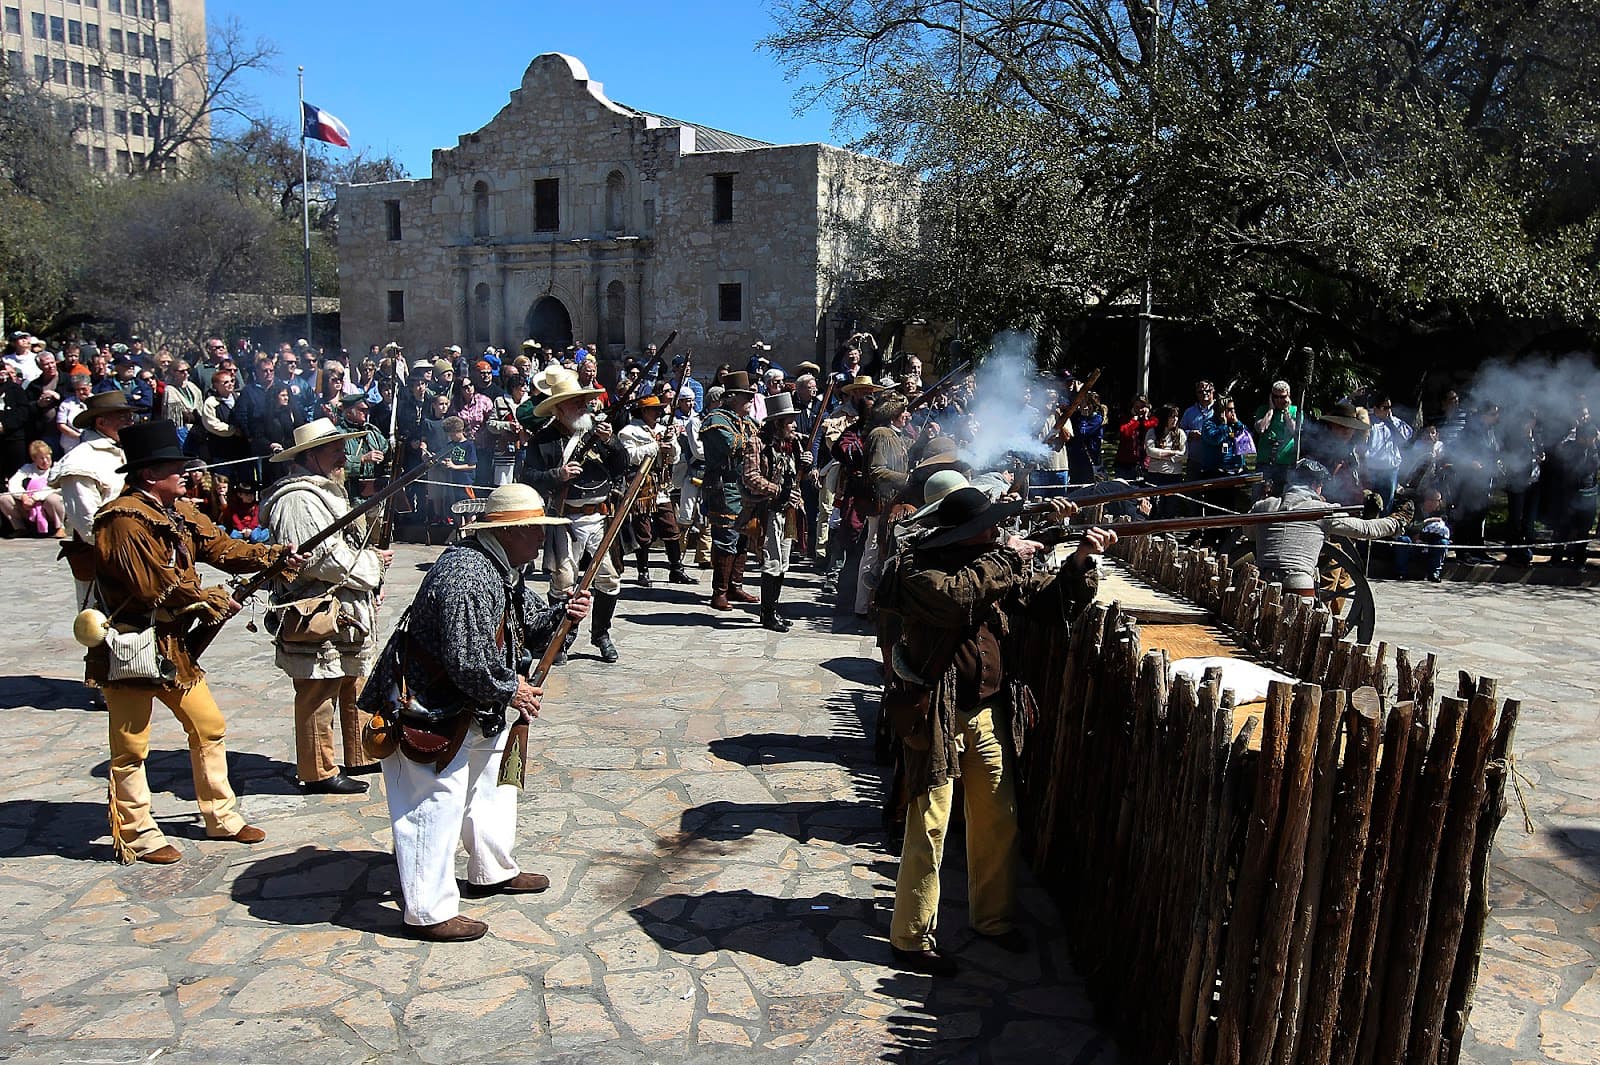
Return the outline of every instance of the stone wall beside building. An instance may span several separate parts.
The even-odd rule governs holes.
[[[573,340],[595,342],[606,357],[619,358],[678,330],[674,353],[692,349],[698,367],[708,370],[718,362],[742,364],[755,340],[772,344],[778,362],[819,358],[847,334],[853,247],[866,227],[899,224],[910,195],[897,167],[825,145],[773,145],[613,103],[575,58],[548,53],[534,59],[506,106],[485,126],[434,154],[431,177],[339,188],[342,331],[348,349],[394,339],[414,352],[458,342],[467,351],[491,343],[512,348],[528,337],[559,346]]]

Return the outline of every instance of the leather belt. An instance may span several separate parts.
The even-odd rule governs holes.
[[[605,502],[597,502],[585,504],[569,504],[564,506],[562,513],[563,517],[588,516],[599,514],[604,515],[610,513],[610,504]]]

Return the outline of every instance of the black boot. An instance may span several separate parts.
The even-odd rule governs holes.
[[[781,595],[784,585],[786,575],[780,574],[770,578],[774,583],[773,614],[784,624],[786,629],[792,627],[792,619],[788,619],[779,609],[781,601]]]
[[[669,565],[669,583],[694,585],[698,583],[697,578],[687,572],[683,566],[682,556],[683,551],[681,536],[665,541],[664,548]]]
[[[775,612],[780,585],[780,579],[763,573],[759,576],[761,593],[760,600],[760,618],[762,626],[770,630],[782,633],[789,631],[790,624]]]
[[[602,660],[607,663],[615,663],[621,657],[610,635],[610,629],[619,597],[596,592],[593,596],[593,607],[590,615],[591,625],[591,643],[599,650]]]
[[[638,570],[638,582],[641,587],[647,588],[654,587],[649,573],[648,562],[648,548],[640,548],[636,553],[636,559]]]

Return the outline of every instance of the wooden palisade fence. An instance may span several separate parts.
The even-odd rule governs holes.
[[[1253,568],[1160,539],[1137,539],[1114,549],[1137,574],[1211,609],[1246,655],[1300,680],[1273,684],[1263,710],[1238,726],[1218,671],[1170,682],[1165,651],[1141,651],[1139,624],[1115,606],[1095,605],[1071,629],[1023,633],[1027,679],[1041,709],[1023,737],[1023,835],[1038,875],[1057,898],[1087,984],[1134,1061],[1247,1065],[1453,1065],[1460,1056],[1487,917],[1488,866],[1495,833],[1506,808],[1504,789],[1519,703],[1496,704],[1495,680],[1461,674],[1453,695],[1435,692],[1436,660],[1390,651],[1351,643],[1324,607],[1262,583]]]

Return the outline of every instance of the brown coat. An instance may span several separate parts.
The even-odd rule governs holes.
[[[879,588],[880,602],[903,618],[902,644],[905,660],[916,673],[931,683],[931,739],[927,750],[905,749],[908,792],[914,796],[960,776],[958,738],[961,730],[957,715],[967,697],[992,685],[992,663],[985,664],[1016,622],[1066,625],[1097,592],[1097,574],[1092,564],[1082,570],[1074,556],[1058,570],[1029,575],[1023,559],[1014,551],[996,544],[984,546],[957,545],[937,550],[904,549],[891,589]],[[1007,692],[1011,670],[1001,662],[1001,693]]]
[[[153,498],[132,486],[98,511],[94,521],[96,578],[99,602],[114,626],[133,630],[155,625],[159,652],[176,667],[175,688],[188,689],[205,676],[182,638],[194,622],[215,620],[224,614],[231,592],[224,586],[203,587],[195,562],[203,562],[229,573],[249,573],[267,567],[287,551],[287,546],[251,544],[231,538],[187,500],[179,500],[171,511],[164,510]],[[104,648],[95,648],[86,657],[88,682],[105,685],[108,665]],[[121,681],[115,686],[160,687],[157,682]]]

